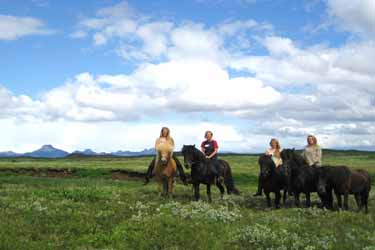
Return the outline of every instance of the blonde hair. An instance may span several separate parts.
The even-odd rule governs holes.
[[[159,138],[163,138],[164,136],[163,137],[163,132],[166,128],[167,132],[167,136],[165,137],[167,141],[171,143],[173,145],[174,145],[174,141],[172,137],[170,135],[170,129],[167,127],[162,127],[162,129],[161,129]]]
[[[312,136],[311,134],[307,136],[307,140],[308,146],[315,146],[317,145],[317,139],[313,134]],[[309,138],[312,138],[313,142],[311,145],[309,143]]]
[[[272,143],[275,142],[276,144],[276,148],[274,153],[276,157],[280,157],[280,149],[281,149],[279,141],[275,138],[273,138],[269,141],[271,142],[269,143],[272,148]]]

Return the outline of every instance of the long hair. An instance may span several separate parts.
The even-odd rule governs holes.
[[[163,130],[166,129],[167,131],[167,136],[165,137],[167,141],[171,143],[173,145],[174,145],[174,141],[172,137],[170,135],[170,129],[167,127],[162,127],[162,129],[161,129],[159,138],[163,138],[164,137],[163,134]]]
[[[280,151],[281,147],[279,142],[276,138],[272,138],[270,141],[270,145],[272,148],[272,143],[275,142],[276,144],[276,148],[274,154],[275,156],[279,158],[281,157],[281,153]]]
[[[313,134],[312,136],[311,134],[307,136],[307,142],[308,146],[313,146],[317,146],[317,139]],[[308,138],[312,138],[313,142],[311,145],[310,145],[308,140],[310,139]]]

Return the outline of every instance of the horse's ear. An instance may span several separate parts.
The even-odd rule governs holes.
[[[195,147],[195,144],[192,146]]]

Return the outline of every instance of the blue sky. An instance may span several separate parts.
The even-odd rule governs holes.
[[[16,40],[0,43],[0,48],[2,53],[1,68],[6,69],[1,79],[5,86],[9,88],[16,94],[26,94],[37,97],[37,94],[60,84],[70,77],[82,72],[88,71],[97,74],[117,74],[128,72],[133,69],[135,64],[131,62],[125,62],[112,51],[110,45],[104,48],[92,48],[88,40],[71,39],[69,35],[82,17],[93,15],[97,9],[116,4],[122,1],[82,1],[78,2],[64,1],[6,1],[2,0],[1,15],[26,16],[40,19],[53,34],[46,36],[31,36]],[[222,1],[208,0],[204,1],[129,1],[130,5],[138,11],[151,15],[153,19],[170,20],[179,23],[187,20],[202,23],[208,25],[214,25],[225,20],[245,20],[250,18],[262,22],[268,22],[272,24],[279,35],[291,37],[300,41],[307,45],[317,42],[329,43],[335,46],[345,41],[347,35],[338,33],[333,36],[328,32],[324,31],[313,35],[303,31],[304,25],[318,25],[324,18],[325,9],[323,2],[310,3],[306,1],[277,1],[261,0],[255,3],[243,1]],[[262,53],[262,48],[259,48],[252,53]]]
[[[0,150],[28,151],[48,142],[69,151],[90,148],[102,151],[148,148],[152,146],[161,125],[170,126],[179,147],[185,143],[199,143],[205,130],[213,129],[224,150],[243,152],[263,151],[271,137],[278,137],[285,147],[303,147],[307,134],[314,133],[325,148],[374,148],[374,100],[375,70],[369,66],[375,55],[374,42],[375,2],[371,0],[354,2],[347,0],[312,0],[308,1],[264,0],[126,1],[102,0],[72,1],[28,0],[20,1],[0,0],[0,107],[3,111],[0,117],[0,128],[4,133]]]

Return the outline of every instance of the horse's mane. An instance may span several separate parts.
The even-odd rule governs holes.
[[[266,154],[262,154],[259,158],[258,163],[260,164],[265,161],[267,160],[268,162],[269,160],[270,166],[271,167],[275,169],[276,169],[276,166],[273,160],[272,161],[272,156]]]
[[[182,151],[185,151],[187,148],[192,149],[192,150],[194,157],[198,158],[200,161],[204,161],[205,160],[205,156],[204,155],[200,150],[195,147],[195,145],[184,145]]]
[[[297,153],[294,149],[285,149],[282,151],[286,153],[288,158],[290,157],[291,160],[298,166],[308,166],[307,162],[306,161],[301,154]]]
[[[157,146],[156,151],[160,151],[164,153],[165,152],[173,152],[173,146],[168,143],[162,143],[158,145]]]
[[[205,160],[205,156],[204,156],[203,152],[202,152],[194,146],[193,147],[194,151],[194,155],[200,159],[198,160],[203,160],[201,161]]]

